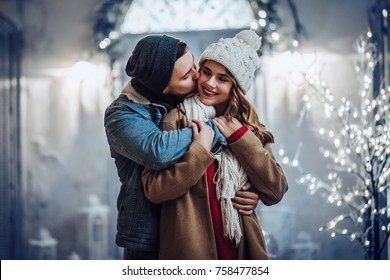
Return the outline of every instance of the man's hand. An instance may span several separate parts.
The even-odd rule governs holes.
[[[242,189],[236,192],[236,197],[232,198],[233,206],[238,210],[240,214],[245,215],[251,215],[256,208],[258,203],[259,198],[257,193],[249,190],[252,186],[250,182],[247,182],[242,188]]]

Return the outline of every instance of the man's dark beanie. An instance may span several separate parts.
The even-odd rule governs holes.
[[[150,35],[140,40],[135,47],[127,63],[125,71],[126,71],[127,75],[131,77],[141,84],[152,94],[161,95],[163,91],[167,86],[171,78],[176,60],[176,55],[180,41],[178,39],[164,35]]]

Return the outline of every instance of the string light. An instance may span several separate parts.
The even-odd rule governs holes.
[[[295,4],[292,0],[286,0],[288,1],[292,16],[295,29],[293,36],[283,31],[280,27],[282,24],[282,17],[278,14],[276,6],[279,2],[276,0],[248,0],[253,12],[255,19],[250,25],[253,30],[261,37],[261,46],[259,52],[261,56],[265,51],[277,49],[280,51],[291,50],[295,50],[299,45],[298,37],[305,36],[305,31],[303,26],[300,22]]]
[[[367,38],[361,37],[354,46],[358,56],[355,70],[361,82],[360,100],[353,103],[345,98],[341,98],[341,104],[337,104],[332,92],[327,88],[326,83],[319,78],[307,74],[303,75],[308,89],[302,101],[306,104],[310,104],[310,97],[316,96],[320,98],[325,117],[334,120],[334,125],[341,126],[336,129],[320,128],[316,131],[318,136],[331,146],[325,148],[320,146],[319,151],[325,159],[330,161],[327,166],[330,171],[325,180],[308,173],[299,178],[298,183],[308,187],[309,193],[313,195],[320,191],[325,192],[328,203],[338,206],[347,206],[348,213],[335,217],[318,230],[329,232],[331,237],[346,236],[352,241],[358,241],[369,252],[375,249],[387,247],[382,244],[378,245],[372,239],[375,234],[373,230],[378,230],[385,236],[383,242],[387,243],[390,233],[390,206],[378,208],[379,202],[390,188],[390,111],[388,103],[390,99],[390,88],[382,88],[376,97],[373,93],[373,72],[378,60],[374,44],[369,41],[371,34],[367,32]],[[350,228],[346,228],[342,225],[347,219],[355,232],[349,232]],[[345,174],[349,174],[348,180],[353,183],[344,184],[342,179],[346,179]],[[290,162],[284,150],[283,152],[283,162]],[[303,106],[306,110],[312,106]],[[380,223],[378,227],[375,223]]]

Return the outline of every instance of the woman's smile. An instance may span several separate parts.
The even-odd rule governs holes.
[[[205,95],[207,97],[213,97],[219,94],[208,90],[204,87],[202,88],[203,90],[203,95]]]

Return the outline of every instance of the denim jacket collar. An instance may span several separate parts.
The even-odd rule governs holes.
[[[132,86],[130,82],[128,82],[128,83],[122,91],[122,94],[126,95],[128,98],[130,100],[136,103],[147,105],[151,104],[151,102],[146,98],[137,92]]]
[[[157,103],[153,103],[151,102],[145,97],[137,92],[131,84],[130,80],[127,85],[124,88],[121,93],[127,97],[128,99],[129,100],[135,103],[145,105],[151,105],[151,104],[158,107],[161,111],[162,108],[162,113],[164,116],[167,112],[167,109],[162,105]]]

